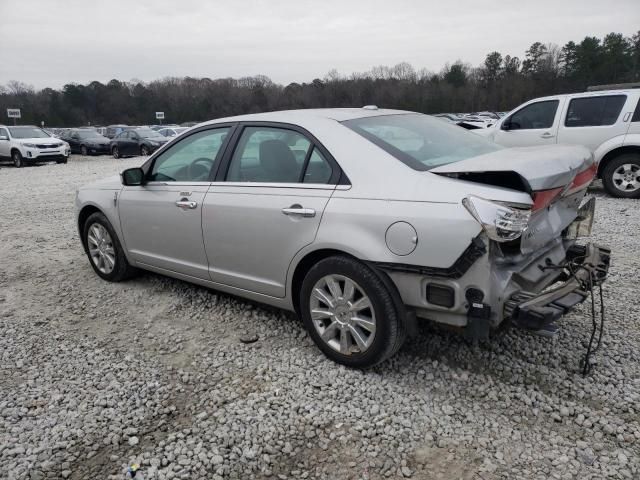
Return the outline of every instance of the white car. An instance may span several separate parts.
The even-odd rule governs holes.
[[[558,95],[534,99],[520,106],[498,121],[492,128],[473,130],[476,134],[486,137],[503,146],[512,147],[560,144],[575,144],[584,146],[591,150],[598,165],[597,176],[602,178],[603,184],[608,193],[615,197],[640,198],[640,89],[627,89],[586,92],[574,94]]]
[[[66,163],[70,154],[70,147],[68,143],[52,136],[42,129],[34,126],[4,126],[0,125],[0,157],[5,158],[10,158],[16,167],[20,168],[26,165],[41,162],[56,161],[57,164]]]

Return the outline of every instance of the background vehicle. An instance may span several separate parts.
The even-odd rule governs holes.
[[[147,127],[137,127],[123,131],[111,140],[109,148],[114,158],[125,156],[147,155],[153,152],[168,141],[168,139]]]
[[[66,132],[62,137],[69,145],[72,153],[79,153],[83,155],[96,154],[106,154],[110,153],[110,140],[93,129],[73,129]]]
[[[70,152],[69,146],[66,142],[53,137],[39,127],[33,126],[4,126],[0,125],[0,157],[11,159],[16,167],[19,168],[29,164],[33,164],[38,162],[53,161],[57,163],[67,163]]]
[[[594,91],[567,95],[559,95],[534,99],[522,105],[500,120],[490,129],[473,131],[507,147],[560,144],[572,144],[583,145],[592,151],[598,166],[597,176],[602,178],[603,184],[608,193],[615,197],[640,198],[640,89]]]
[[[330,358],[350,366],[367,367],[390,357],[402,344],[412,312],[419,317],[465,329],[474,338],[484,337],[506,319],[523,328],[543,329],[587,296],[573,276],[557,292],[539,294],[562,277],[562,266],[575,261],[578,276],[590,275],[597,264],[606,276],[608,253],[591,245],[576,249],[574,230],[593,215],[595,201],[581,203],[595,171],[592,154],[583,147],[565,146],[506,150],[460,128],[426,115],[369,107],[365,109],[300,110],[240,116],[208,122],[182,134],[138,168],[127,169],[120,175],[80,189],[77,194],[78,224],[84,248],[97,275],[112,282],[125,279],[139,267],[298,312],[318,347]]]
[[[111,139],[113,138],[121,132],[127,130],[129,130],[136,127],[134,127],[125,125],[120,124],[122,125],[109,125],[106,129],[104,136]]]
[[[179,135],[185,131],[188,130],[188,127],[172,127],[168,128],[164,128],[157,131],[164,136],[170,138],[172,138],[178,135]]]

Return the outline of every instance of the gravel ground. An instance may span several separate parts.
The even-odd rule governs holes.
[[[366,373],[346,369],[325,359],[292,315],[151,273],[121,284],[105,283],[94,274],[80,246],[74,222],[73,196],[77,186],[141,163],[141,159],[84,158],[75,156],[68,165],[47,165],[17,170],[5,164],[0,170],[2,212],[0,226],[0,477],[11,479],[122,479],[130,463],[138,461],[146,479],[290,478],[365,479],[392,478],[459,479],[640,478],[640,320],[637,289],[640,260],[640,202],[607,198],[596,186],[598,201],[595,240],[613,247],[613,263],[606,289],[606,331],[596,367],[587,379],[578,374],[578,364],[590,331],[586,305],[565,318],[558,336],[550,341],[515,330],[475,349],[454,334],[423,324],[395,358]],[[259,342],[245,345],[238,340],[246,331],[259,334]]]

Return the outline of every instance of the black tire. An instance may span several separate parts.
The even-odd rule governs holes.
[[[18,150],[14,150],[12,153],[12,159],[15,167],[17,168],[21,168],[25,166],[25,162],[21,154]]]
[[[111,151],[112,153],[113,158],[118,159],[120,158],[119,150],[117,146],[113,146]]]
[[[140,151],[141,155],[144,156],[148,156],[150,151],[148,147],[146,145],[142,145]]]
[[[67,164],[68,159],[64,159],[62,160],[56,160],[56,164]]]
[[[83,235],[82,239],[89,262],[98,276],[105,280],[112,282],[119,282],[132,277],[137,273],[137,269],[131,266],[128,262],[125,255],[116,233],[108,220],[104,214],[100,212],[95,212],[88,217],[84,224],[82,229]],[[109,234],[113,245],[115,261],[112,272],[107,273],[100,271],[92,259],[88,246],[88,240],[89,230],[94,224],[98,224],[105,228]]]
[[[368,266],[350,257],[344,256],[332,256],[320,261],[309,270],[304,279],[299,294],[299,302],[301,315],[305,326],[311,337],[319,348],[327,357],[336,362],[354,368],[368,368],[384,361],[396,353],[402,345],[406,337],[405,312],[399,297],[392,284]],[[312,291],[317,282],[327,275],[337,275],[345,277],[356,283],[369,298],[376,320],[375,334],[371,345],[363,352],[356,352],[346,355],[339,352],[322,339],[312,320],[311,313],[311,299]]]
[[[88,156],[88,150],[86,146],[85,145],[81,145],[80,153],[84,156]]]
[[[626,191],[618,187],[614,178],[615,172],[624,165],[633,165],[638,176],[637,178],[640,178],[640,154],[634,153],[627,153],[619,156],[608,162],[604,168],[601,175],[604,188],[611,196],[619,198],[640,198],[640,187],[635,189]]]

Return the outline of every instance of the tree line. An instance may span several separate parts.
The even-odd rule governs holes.
[[[611,33],[601,38],[588,36],[578,43],[571,41],[562,47],[554,44],[533,43],[521,58],[494,51],[488,54],[483,64],[474,67],[459,60],[446,66],[439,72],[420,70],[405,62],[390,67],[378,66],[369,71],[345,76],[333,69],[322,79],[317,78],[307,83],[278,84],[261,75],[241,78],[183,78],[169,77],[149,82],[112,80],[105,84],[95,81],[85,85],[70,83],[59,89],[46,88],[39,90],[16,80],[0,86],[0,111],[6,119],[6,108],[21,108],[22,114],[21,123],[39,124],[43,121],[49,126],[103,125],[121,123],[134,125],[155,123],[155,111],[165,111],[166,122],[200,121],[232,115],[284,109],[327,107],[356,107],[368,104],[429,113],[449,112],[498,111],[508,110],[531,98],[552,94],[584,91],[590,85],[640,81],[640,31],[629,37],[619,33]]]

